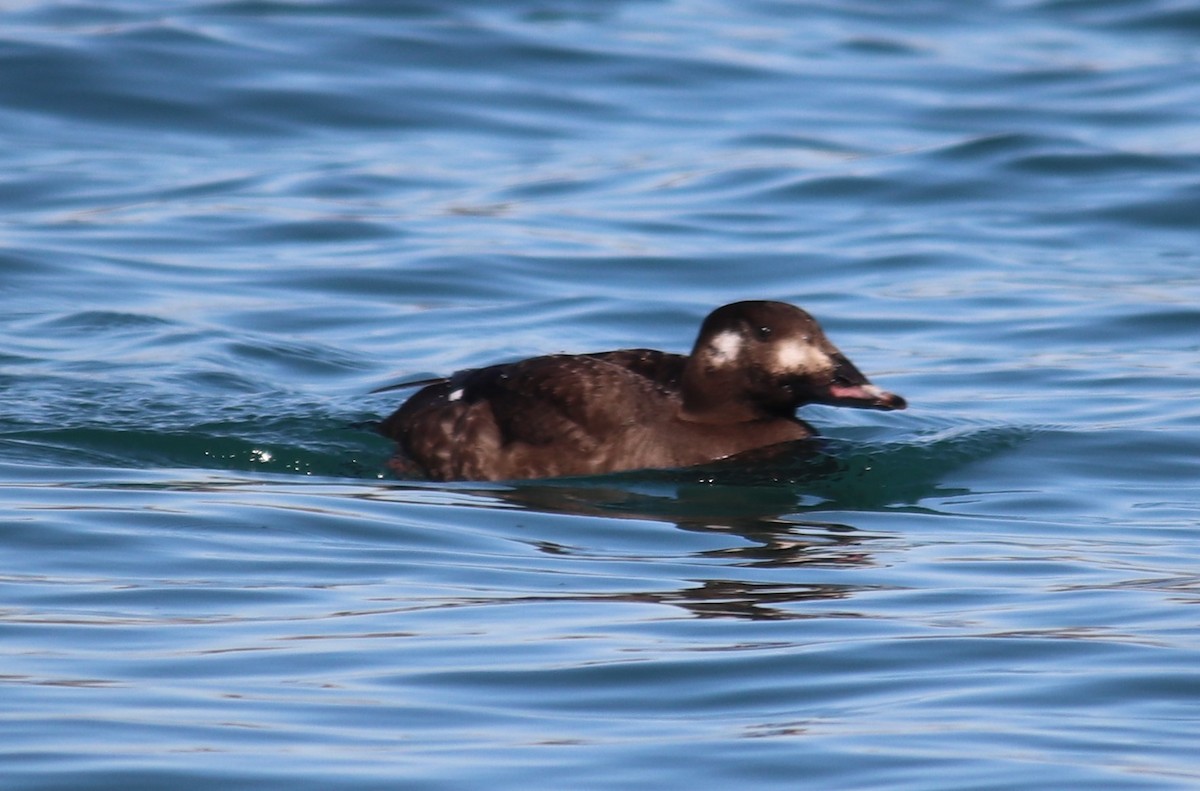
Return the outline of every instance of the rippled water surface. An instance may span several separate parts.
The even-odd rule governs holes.
[[[988,2],[578,1],[27,2],[0,3],[0,348],[0,764],[6,789],[499,789],[760,788],[1193,788],[1200,784],[1200,495],[1200,11],[1175,0],[1017,0]],[[708,309],[739,298],[784,299],[807,307],[860,368],[911,403],[902,414],[805,408],[828,439],[821,454],[584,479],[480,485],[401,481],[386,470],[390,446],[361,425],[394,409],[403,393],[368,394],[386,383],[541,353],[646,346],[684,352]]]

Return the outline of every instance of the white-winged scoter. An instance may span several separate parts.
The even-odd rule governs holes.
[[[813,430],[793,414],[800,405],[819,404],[886,410],[905,409],[905,399],[874,386],[827,338],[817,322],[806,312],[789,304],[770,301],[743,301],[719,307],[704,320],[690,356],[639,348],[577,355],[559,354],[461,371],[446,379],[380,388],[381,390],[426,384],[378,426],[379,432],[399,443],[392,465],[399,473],[441,480],[503,480],[597,474],[633,469],[687,467],[754,449],[813,436]]]

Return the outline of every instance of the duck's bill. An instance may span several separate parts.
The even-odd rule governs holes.
[[[826,397],[822,399],[822,403],[835,406],[891,411],[906,409],[907,403],[903,397],[883,390],[871,384],[831,384],[827,392]]]

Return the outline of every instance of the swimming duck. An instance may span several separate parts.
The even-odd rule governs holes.
[[[808,403],[885,410],[905,409],[905,399],[874,386],[827,338],[815,319],[799,307],[776,301],[742,301],[716,308],[703,322],[690,356],[635,348],[586,354],[556,354],[458,372],[447,378],[389,386],[379,391],[425,385],[377,427],[400,446],[391,466],[399,473],[441,480],[504,480],[597,474],[643,468],[678,468],[709,462],[749,450],[814,436],[812,427],[795,417],[795,409]]]

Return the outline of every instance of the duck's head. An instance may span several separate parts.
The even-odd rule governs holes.
[[[905,409],[905,399],[874,386],[827,338],[818,323],[806,311],[789,304],[770,301],[743,301],[719,307],[705,319],[684,372],[683,393],[685,417],[712,422],[730,422],[774,416],[790,416],[796,408],[808,403],[885,410]]]

